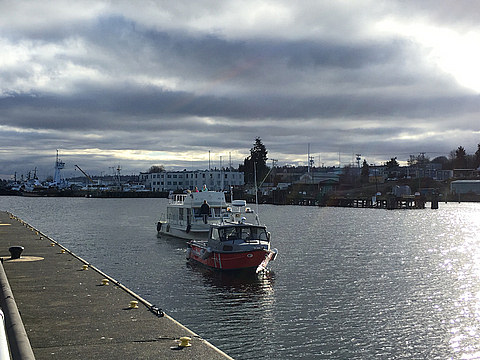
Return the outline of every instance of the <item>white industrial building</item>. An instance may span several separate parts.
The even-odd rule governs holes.
[[[480,194],[480,180],[457,180],[451,182],[450,187],[451,192],[457,194],[462,194],[471,193]]]
[[[140,173],[140,181],[144,184],[146,189],[153,191],[159,191],[194,190],[196,186],[200,191],[205,184],[208,189],[217,191],[224,190],[228,190],[232,186],[239,186],[244,185],[244,172],[225,170],[203,170],[185,171],[167,171],[156,173]]]

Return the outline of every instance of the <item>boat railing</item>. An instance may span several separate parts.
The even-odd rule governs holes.
[[[174,205],[183,205],[187,196],[187,194],[173,194],[171,198],[169,198],[169,204]]]

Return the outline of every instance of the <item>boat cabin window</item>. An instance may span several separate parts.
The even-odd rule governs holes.
[[[261,227],[250,226],[244,226],[240,227],[228,227],[216,229],[213,229],[212,234],[212,238],[217,239],[221,241],[226,241],[240,239],[247,241],[252,240],[269,241],[266,229]]]
[[[211,236],[210,234],[211,239],[218,241],[222,241],[219,234],[219,229],[215,228],[212,228],[211,231]]]
[[[244,227],[240,229],[240,238],[244,240],[250,240],[252,239],[251,234],[250,228],[248,227]]]
[[[172,220],[178,220],[178,215],[177,217],[178,211],[177,213],[176,209],[167,208],[167,219]]]
[[[253,239],[257,239],[261,241],[269,241],[266,229],[261,227],[251,227],[251,235]]]
[[[223,234],[221,234],[222,241],[239,239],[238,238],[237,233],[237,229],[234,227],[230,227],[232,228],[226,228],[222,229]]]

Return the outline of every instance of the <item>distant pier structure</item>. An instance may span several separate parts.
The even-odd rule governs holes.
[[[404,196],[400,197],[392,196],[388,196],[379,198],[375,196],[371,198],[360,198],[338,197],[329,199],[327,206],[336,207],[368,208],[389,209],[387,210],[402,209],[426,209],[426,198],[422,196]],[[438,209],[438,198],[431,199],[431,209]]]

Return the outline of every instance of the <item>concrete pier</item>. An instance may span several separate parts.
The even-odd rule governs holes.
[[[231,359],[231,358],[157,308],[146,300],[135,294],[117,281],[74,254],[59,243],[12,215],[5,212],[0,212],[0,255],[8,284],[14,299],[3,291],[0,296],[16,303],[26,334],[36,359],[100,359],[104,360],[153,359]],[[12,259],[8,249],[13,246],[23,246],[24,250],[19,259]],[[188,346],[179,346],[184,337],[192,338]],[[0,284],[4,290],[5,284]],[[7,327],[12,325],[7,322]]]

